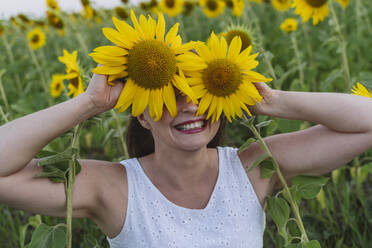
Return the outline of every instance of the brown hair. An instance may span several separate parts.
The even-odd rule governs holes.
[[[128,128],[126,134],[126,143],[129,153],[129,157],[142,157],[152,153],[155,151],[153,138],[151,132],[140,124],[136,117],[131,116],[129,122]],[[226,124],[226,118],[223,116],[221,116],[220,126],[216,134],[212,140],[208,143],[207,148],[214,148],[223,144],[224,140],[224,131]]]

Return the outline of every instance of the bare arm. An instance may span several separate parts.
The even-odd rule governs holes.
[[[295,132],[276,135],[271,136],[264,139],[278,163],[283,174],[287,180],[299,174],[321,175],[331,171],[341,166],[372,147],[372,99],[355,95],[338,93],[325,93],[291,92],[272,90],[266,85],[262,83],[256,85],[264,98],[263,102],[256,105],[253,109],[254,114],[268,115],[281,118],[290,119],[303,120],[319,124],[307,129]],[[255,144],[242,155],[242,159],[247,160],[248,155],[258,156],[263,152],[259,146]]]
[[[119,83],[112,87],[107,84],[106,76],[94,75],[86,92],[72,99],[51,107],[15,120],[0,127],[0,203],[4,203],[16,208],[31,212],[56,216],[65,216],[65,196],[63,184],[53,183],[46,178],[33,178],[42,169],[37,167],[37,159],[32,159],[47,143],[84,120],[112,108],[115,104],[122,89],[123,85]],[[75,189],[73,193],[73,208],[75,217],[88,217],[89,212],[96,202],[96,197],[99,185],[110,180],[104,176],[111,173],[109,167],[114,163],[85,160],[81,164],[83,169],[76,179]],[[102,168],[106,168],[104,172]]]

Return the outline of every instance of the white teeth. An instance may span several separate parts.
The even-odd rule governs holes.
[[[197,121],[199,122],[195,122],[179,126],[177,126],[177,129],[182,130],[188,130],[197,128],[201,128],[203,126],[204,122],[202,121]]]

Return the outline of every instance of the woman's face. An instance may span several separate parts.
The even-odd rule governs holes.
[[[164,107],[162,116],[160,120],[156,122],[150,117],[148,109],[137,118],[142,125],[143,126],[151,131],[153,136],[156,148],[163,147],[170,147],[187,151],[194,151],[207,146],[207,145],[213,138],[216,134],[220,125],[220,121],[215,122],[212,124],[205,119],[206,115],[200,116],[195,116],[198,106],[191,102],[187,102],[186,97],[187,96],[177,95],[176,100],[178,113],[175,119],[171,116],[166,107]]]

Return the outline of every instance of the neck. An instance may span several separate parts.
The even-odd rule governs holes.
[[[151,168],[147,168],[155,175],[159,178],[161,178],[174,187],[181,190],[190,188],[191,186],[199,184],[207,178],[210,173],[205,173],[215,166],[214,151],[205,147],[192,151],[183,150],[167,147],[155,146],[155,153],[151,155],[150,162],[151,160]]]

